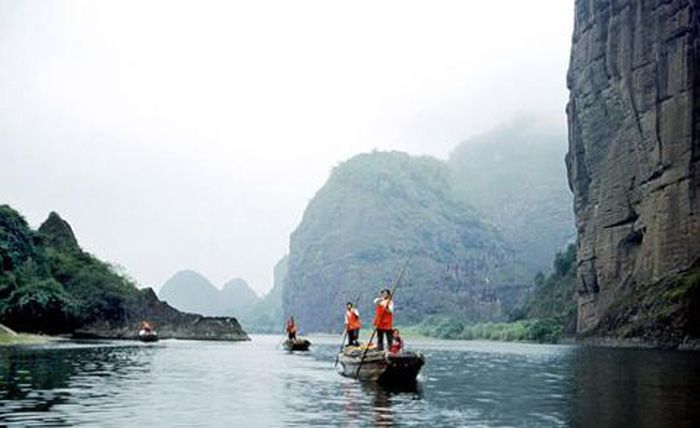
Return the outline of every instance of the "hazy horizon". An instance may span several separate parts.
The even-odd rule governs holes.
[[[242,278],[259,294],[270,290],[274,264],[287,252],[289,235],[299,223],[306,204],[323,184],[333,166],[357,154],[373,150],[396,150],[445,158],[458,143],[520,117],[536,118],[541,127],[565,134],[566,75],[573,22],[573,2],[545,0],[531,2],[507,1],[473,4],[458,2],[403,2],[336,4],[320,1],[299,2],[265,1],[242,5],[219,2],[0,2],[0,146],[3,155],[0,170],[0,201],[18,209],[35,228],[54,210],[71,224],[83,248],[121,267],[141,285],[158,288],[178,270],[195,269],[219,288],[229,279]]]

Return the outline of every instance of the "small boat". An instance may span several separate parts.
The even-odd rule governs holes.
[[[143,320],[140,322],[140,326],[137,338],[143,342],[155,342],[159,340],[158,335],[152,323],[148,321]]]
[[[139,340],[143,342],[155,342],[159,340],[158,334],[155,330],[147,329],[149,330],[143,329],[139,331],[138,336],[138,340]]]
[[[290,351],[308,351],[311,344],[309,340],[301,338],[294,339],[288,339],[283,342],[283,346],[285,350]]]
[[[388,385],[407,384],[416,383],[416,378],[425,362],[424,356],[419,352],[402,351],[395,354],[376,349],[370,348],[366,353],[363,361],[362,358],[366,348],[360,347],[348,347],[338,355],[342,370],[341,374],[347,377],[356,378],[360,380],[373,381]]]

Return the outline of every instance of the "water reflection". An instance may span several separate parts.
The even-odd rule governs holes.
[[[388,388],[370,383],[361,383],[336,374],[333,367],[338,339],[315,338],[313,351],[306,354],[289,354],[276,347],[277,337],[255,337],[253,342],[239,344],[165,341],[153,347],[123,342],[62,344],[42,347],[0,348],[0,425],[181,426],[341,426],[345,427],[444,426],[700,426],[700,408],[694,405],[700,398],[700,360],[697,353],[602,349],[479,342],[416,341],[415,346],[423,350],[428,362],[416,384],[400,388]]]
[[[674,352],[653,350],[589,349],[583,348],[574,356],[573,411],[572,426],[604,426],[669,427],[697,426],[700,419],[700,408],[697,404],[700,397],[700,354],[691,352]]]
[[[42,425],[47,424],[63,426],[70,425],[69,421],[61,413],[53,410],[63,405],[68,405],[79,398],[90,404],[97,398],[108,398],[108,390],[101,388],[101,384],[110,384],[118,388],[119,377],[125,373],[148,369],[148,359],[141,356],[137,359],[134,352],[137,348],[97,345],[85,342],[84,344],[67,344],[48,347],[6,348],[0,355],[0,378],[3,382],[0,386],[0,402],[3,410],[0,414],[0,422],[28,425]]]
[[[392,399],[398,396],[402,399],[419,400],[422,398],[422,392],[418,383],[415,382],[408,384],[392,386],[385,386],[374,383],[367,382],[360,384],[362,393],[371,398],[372,420],[374,427],[391,427],[395,426],[394,410],[392,408]]]

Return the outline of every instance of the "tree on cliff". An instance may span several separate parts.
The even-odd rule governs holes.
[[[0,256],[2,267],[0,274],[0,315],[9,326],[19,331],[39,331],[47,333],[64,333],[72,331],[75,327],[98,319],[121,317],[129,300],[134,299],[138,293],[135,286],[114,272],[112,267],[80,249],[69,225],[53,212],[36,232],[31,230],[24,219],[15,210],[4,204],[0,209]]]
[[[39,332],[52,334],[73,333],[106,337],[132,337],[137,322],[144,318],[153,320],[167,336],[190,338],[219,338],[239,340],[248,338],[235,319],[205,320],[200,316],[184,314],[159,301],[151,289],[139,290],[133,282],[116,272],[115,268],[81,249],[69,225],[53,212],[37,231],[31,230],[22,216],[7,205],[0,205],[0,321],[15,330],[27,332]]]

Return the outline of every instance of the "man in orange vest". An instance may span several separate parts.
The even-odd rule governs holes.
[[[391,348],[393,330],[393,318],[394,306],[390,290],[386,289],[383,289],[380,294],[381,295],[373,300],[376,306],[375,311],[374,327],[376,327],[378,340],[378,349],[383,350],[384,348],[383,339],[386,338],[387,348]]]
[[[348,340],[348,346],[359,346],[358,337],[359,339],[359,332],[361,325],[359,316],[359,312],[352,302],[346,302],[345,321],[345,326],[347,334]]]

